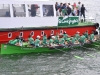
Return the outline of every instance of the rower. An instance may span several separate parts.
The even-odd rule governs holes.
[[[90,42],[94,42],[95,40],[94,32],[92,30],[92,34],[90,34]]]
[[[9,41],[9,44],[14,45],[18,45],[19,47],[19,37],[17,35],[16,39],[12,40]]]
[[[43,45],[47,45],[47,35],[45,33],[43,37],[43,43],[42,41]]]
[[[86,30],[85,34],[84,34],[87,39],[88,39],[88,30]]]
[[[24,40],[23,37],[19,36],[19,40],[18,38],[19,42],[19,45],[22,46]]]
[[[40,40],[40,36],[38,35],[35,41],[35,47],[40,47],[41,41]]]
[[[67,33],[65,32],[64,31],[63,36],[65,41],[67,41],[68,36],[69,37]]]
[[[77,31],[75,35],[76,39],[79,40],[80,38],[79,32],[80,33],[81,32]]]
[[[54,45],[55,36],[52,36],[49,41],[49,45],[51,46],[55,46]]]
[[[55,39],[54,42],[55,44],[59,44],[59,33],[56,33]]]
[[[63,46],[65,45],[65,41],[63,35],[62,35],[60,39],[59,44]]]
[[[82,45],[86,43],[86,38],[84,32],[83,35],[82,34],[79,40],[79,41]]]
[[[74,44],[78,43],[76,37],[74,36],[72,36],[71,39],[72,44]]]
[[[71,42],[71,38],[67,38],[66,40],[69,44]]]
[[[79,45],[79,41],[76,39],[75,35],[73,36],[69,39],[67,39],[68,44],[66,45],[69,47],[71,47]]]
[[[28,36],[28,40],[30,44],[30,45],[34,46],[34,38],[33,40],[32,35],[30,35]]]

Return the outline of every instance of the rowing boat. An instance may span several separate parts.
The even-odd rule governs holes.
[[[55,52],[64,51],[72,49],[75,49],[76,47],[80,47],[80,45],[78,45],[71,47],[65,46],[67,47],[63,46],[49,47],[24,47],[12,45],[6,44],[2,44],[1,47],[1,54],[15,54],[28,53],[44,53]],[[92,43],[94,44],[87,44],[85,45],[87,48],[92,46],[93,47],[92,45],[96,45],[96,43]]]

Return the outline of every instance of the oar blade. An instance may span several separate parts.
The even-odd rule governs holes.
[[[73,56],[78,59],[84,60],[82,59],[85,59],[79,56],[75,56],[77,55]]]

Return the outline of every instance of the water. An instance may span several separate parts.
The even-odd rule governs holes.
[[[93,51],[87,50],[83,50],[82,48],[79,50],[75,50],[67,51],[66,53],[60,52],[61,53],[48,54],[50,53],[46,54],[32,54],[34,53],[29,54],[17,55],[5,55],[1,56],[0,61],[0,75],[80,75],[78,74],[83,75],[100,75],[100,60],[99,62],[100,56],[100,51],[92,50]],[[81,58],[76,58],[75,56],[79,56]],[[84,59],[79,59],[82,58]]]
[[[67,51],[65,54],[64,52],[49,54],[51,53],[43,54],[44,53],[40,54],[41,53],[36,54],[30,53],[31,54],[14,55],[3,55],[1,56],[0,54],[0,75],[100,75],[100,51],[98,50],[88,50],[84,49],[83,51],[82,47],[80,50],[75,50]],[[100,23],[99,18],[100,20],[100,7],[99,9],[100,5],[100,0],[79,0],[83,3],[84,3],[88,11],[87,14],[91,16],[92,13],[92,16],[96,16],[96,20],[99,24]],[[72,2],[79,2],[76,0],[61,0],[63,1],[70,2],[74,3]],[[74,56],[78,56],[80,58],[78,58]],[[59,0],[54,0],[57,1]]]

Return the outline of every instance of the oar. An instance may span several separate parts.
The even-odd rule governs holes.
[[[91,49],[84,46],[86,44],[82,45],[79,46],[88,50],[95,50],[97,49],[91,48]],[[94,46],[96,45],[92,44],[90,45],[94,45]]]
[[[79,56],[74,55],[74,57],[78,59],[82,60],[85,59]],[[64,53],[66,53],[66,52],[60,49],[56,48],[53,48]],[[73,49],[72,47],[71,49]],[[75,48],[74,50],[76,50]]]
[[[77,44],[77,47],[86,48],[84,49],[90,50],[92,50],[88,48],[83,46],[84,45],[79,44],[78,46]],[[77,49],[71,48],[70,46],[70,49],[74,50],[78,50]]]
[[[66,53],[66,51],[64,51],[55,47],[52,47],[55,49],[64,53]],[[62,47],[62,49],[63,49],[63,48]]]
[[[80,47],[87,49],[88,50],[95,50],[97,49],[92,49],[91,47],[91,49],[83,46]]]
[[[86,54],[89,56],[94,58],[96,56],[94,56],[90,54]]]
[[[95,48],[100,48],[100,45],[90,44],[97,47]],[[89,49],[92,50],[97,50],[95,49]],[[86,48],[85,46],[84,48]],[[88,49],[88,48],[87,47],[87,49]]]
[[[76,47],[80,47],[81,45],[80,44],[74,45],[76,44],[71,44],[68,48],[74,50],[79,50],[74,48]]]
[[[84,60],[82,59],[85,59],[79,56],[75,56],[77,55],[73,56],[78,59]]]
[[[78,50],[71,47],[69,47],[65,45],[62,49],[67,48],[74,50]],[[62,52],[66,53],[66,51],[64,51],[55,47],[51,47]]]

